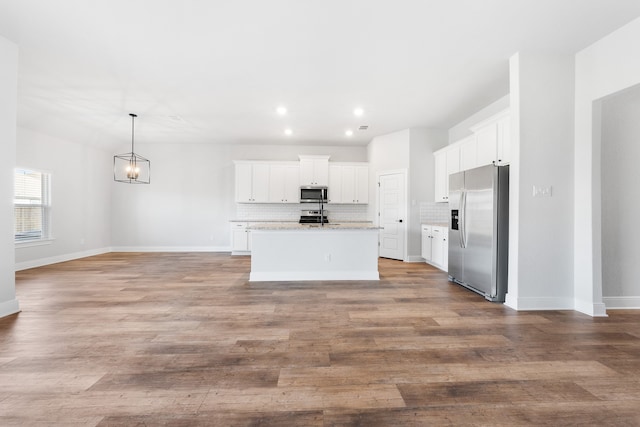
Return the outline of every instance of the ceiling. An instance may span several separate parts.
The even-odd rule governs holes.
[[[365,145],[375,136],[411,127],[447,128],[508,93],[508,58],[518,51],[537,51],[571,55],[640,15],[640,0],[260,0],[0,0],[0,34],[19,45],[18,125],[76,142],[111,147],[128,143],[130,136],[130,112],[137,113],[136,142],[349,145]],[[288,108],[286,117],[275,113],[279,104]],[[363,107],[364,115],[356,118],[353,109]],[[367,131],[357,131],[358,125],[369,125]],[[345,136],[346,129],[354,129],[354,136]],[[290,136],[283,135],[285,127],[293,130]]]

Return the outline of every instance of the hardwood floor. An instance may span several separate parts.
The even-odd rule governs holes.
[[[475,425],[508,426],[531,425],[640,425],[640,311],[613,311],[608,318],[593,318],[574,312],[516,312],[449,283],[444,273],[426,265],[380,260],[381,282],[248,282],[249,258],[210,253],[130,254],[114,253],[18,272],[17,292],[23,312],[0,320],[0,425],[126,426],[147,425],[191,426],[196,425],[372,426]]]

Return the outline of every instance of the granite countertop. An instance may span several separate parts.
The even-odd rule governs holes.
[[[433,226],[437,226],[447,228],[449,228],[449,224],[446,222],[430,222],[428,223],[423,223],[420,225]]]
[[[311,230],[315,229],[326,230],[376,230],[381,228],[370,222],[348,222],[343,222],[329,223],[322,226],[319,224],[300,224],[296,222],[265,222],[252,224],[247,228],[254,230]]]
[[[245,222],[254,223],[258,222],[263,223],[296,223],[299,221],[295,220],[287,220],[279,219],[275,220],[267,219],[256,219],[258,220],[252,219],[232,219],[228,221],[231,222]]]

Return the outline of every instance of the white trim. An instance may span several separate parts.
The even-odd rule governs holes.
[[[15,248],[18,249],[29,247],[41,246],[48,245],[52,244],[55,240],[55,238],[48,238],[33,240],[15,241]]]
[[[412,256],[408,256],[404,261],[404,262],[411,263],[424,263],[425,261],[425,259],[418,255],[410,255]],[[435,265],[433,265],[437,267],[439,266]]]
[[[310,271],[298,272],[285,271],[281,272],[251,272],[249,281],[307,281],[330,280],[379,280],[379,276],[378,272],[366,271]]]
[[[532,311],[555,310],[574,310],[574,302],[572,298],[541,297],[523,298],[519,298],[516,300],[510,299],[507,293],[506,298],[505,305],[518,311]]]
[[[624,296],[620,297],[603,297],[603,302],[607,309],[640,309],[640,296]]]
[[[117,246],[111,248],[110,252],[231,252],[232,250],[231,246],[183,246],[185,247],[179,246]]]
[[[574,310],[594,317],[607,317],[606,311],[606,307],[604,303],[594,303],[590,301],[576,300]]]
[[[13,299],[8,301],[2,302],[0,302],[0,318],[4,317],[20,312],[19,303],[17,299]]]
[[[64,262],[86,257],[98,255],[111,252],[111,248],[107,247],[78,252],[61,255],[21,262],[15,264],[15,271],[19,271],[43,266],[57,263]]]

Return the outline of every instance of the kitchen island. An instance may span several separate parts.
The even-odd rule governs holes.
[[[323,280],[379,280],[378,265],[378,227],[368,223],[308,224],[286,223],[260,223],[249,226],[252,236],[251,265],[250,281],[300,281]]]

